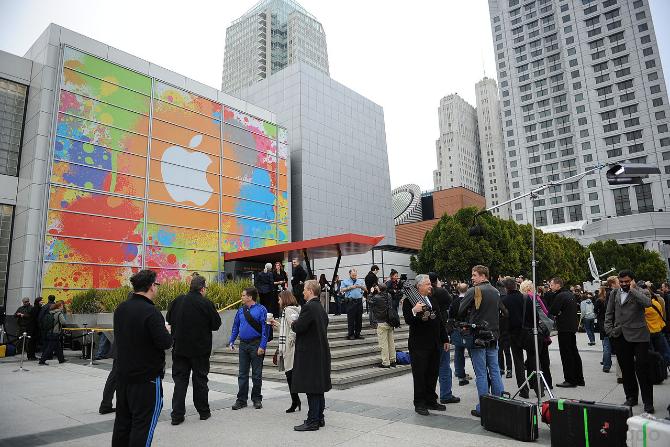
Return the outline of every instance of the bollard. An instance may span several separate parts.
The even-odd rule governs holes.
[[[26,372],[30,370],[24,368],[23,365],[25,354],[26,337],[27,338],[32,338],[25,332],[23,332],[22,336],[18,339],[23,339],[22,346],[22,350],[19,369],[14,370],[13,372]]]
[[[90,356],[90,361],[87,366],[91,366],[96,365],[93,360],[94,339],[94,331],[90,331],[89,334],[91,339]]]

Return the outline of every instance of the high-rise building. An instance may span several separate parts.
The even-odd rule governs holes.
[[[229,93],[237,93],[242,89],[262,80],[296,62],[303,62],[327,74],[329,73],[326,39],[325,33],[320,22],[294,0],[262,0],[226,29],[225,50],[222,83],[222,90]]]
[[[615,227],[634,232],[644,227],[646,234],[633,237],[616,234],[615,239],[645,242],[657,238],[654,231],[660,225],[646,213],[670,210],[670,134],[668,130],[668,97],[648,0],[567,1],[563,0],[488,0],[502,107],[502,117],[510,192],[513,197],[541,184],[566,178],[602,163],[621,162],[648,163],[660,166],[663,174],[653,176],[636,186],[609,186],[602,173],[549,189],[535,200],[535,220],[538,226],[558,225],[578,227],[597,240],[601,237],[600,231],[614,231]],[[520,223],[531,222],[531,201],[521,201],[513,205],[513,218]],[[595,233],[588,229],[592,222],[616,216],[618,225],[598,225]]]
[[[506,174],[506,168],[500,108],[497,85],[495,80],[486,77],[476,84],[476,104],[483,180],[483,191],[486,198],[486,207],[492,207],[510,199]],[[493,210],[493,214],[499,217],[507,219],[511,216],[509,204]]]
[[[477,114],[476,109],[457,94],[451,94],[442,98],[438,110],[440,135],[436,143],[436,148],[438,169],[433,172],[435,190],[463,187],[483,196],[483,183],[480,152],[479,147],[479,135],[477,127]]]

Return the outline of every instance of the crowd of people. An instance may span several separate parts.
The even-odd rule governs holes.
[[[238,394],[231,410],[243,410],[250,399],[254,409],[262,409],[263,366],[269,341],[279,338],[272,362],[285,374],[292,400],[286,414],[302,410],[301,394],[306,394],[308,406],[307,418],[293,429],[297,431],[315,431],[325,426],[325,393],[331,389],[331,359],[328,335],[329,313],[347,314],[347,340],[362,339],[364,308],[367,312],[381,349],[379,368],[394,368],[398,362],[393,332],[404,323],[409,327],[408,347],[413,381],[413,405],[416,413],[424,416],[461,401],[453,392],[454,376],[462,387],[474,379],[465,372],[465,351],[471,359],[477,396],[504,394],[503,376],[516,379],[519,397],[528,398],[532,390],[541,397],[555,385],[550,368],[549,345],[557,340],[564,380],[555,387],[572,388],[586,386],[576,334],[582,327],[587,334],[589,346],[595,346],[598,333],[602,344],[602,372],[608,374],[614,365],[625,395],[624,405],[637,406],[640,393],[646,413],[654,413],[652,365],[656,361],[665,370],[670,366],[670,331],[665,321],[670,307],[670,285],[664,283],[657,289],[653,284],[635,280],[634,273],[626,269],[609,278],[596,294],[568,285],[558,276],[538,287],[522,277],[501,276],[491,284],[487,266],[473,266],[469,282],[456,281],[443,284],[435,273],[419,274],[411,285],[393,269],[386,282],[380,281],[378,265],[373,266],[363,280],[352,267],[344,280],[308,279],[307,271],[294,258],[290,280],[281,263],[266,264],[251,287],[244,289],[227,345],[239,355]],[[171,417],[173,426],[185,421],[185,398],[190,379],[193,384],[193,403],[202,421],[212,417],[208,402],[208,377],[213,332],[221,327],[221,319],[212,302],[206,299],[207,287],[205,278],[194,273],[189,292],[171,303],[165,319],[153,304],[159,285],[154,270],[142,270],[130,277],[133,291],[114,313],[113,366],[107,380],[100,408],[102,414],[116,411],[112,445],[150,444],[163,401],[162,384],[165,367],[165,350],[171,349],[174,386]],[[42,364],[55,354],[62,363],[63,304],[50,295],[48,304],[24,302],[15,314],[21,331],[35,336],[26,341],[27,358],[37,360],[35,353],[42,345]],[[470,414],[481,417],[478,401]],[[116,392],[116,409],[111,405]]]

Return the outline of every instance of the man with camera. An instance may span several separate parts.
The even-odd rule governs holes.
[[[400,277],[399,273],[395,269],[391,269],[390,275],[390,279],[385,283],[387,290],[392,299],[393,306],[398,312],[399,304],[403,295],[403,288],[406,277],[403,273],[403,278]]]
[[[499,369],[497,340],[499,336],[499,315],[502,308],[499,291],[488,282],[489,271],[487,267],[481,265],[477,265],[472,268],[472,274],[471,278],[474,286],[468,289],[459,306],[458,319],[462,321],[467,321],[467,331],[464,337],[469,348],[472,362],[476,377],[476,385],[479,397],[489,392],[489,377],[492,395],[501,396],[504,388]],[[480,406],[478,402],[476,408],[470,412],[473,416],[480,417]]]
[[[442,350],[438,377],[440,386],[440,403],[445,404],[457,403],[460,402],[460,398],[453,395],[452,390],[451,352]],[[440,309],[442,322],[448,335],[452,325],[450,321],[449,311],[452,300],[451,294],[444,288],[442,283],[435,272],[429,272],[429,276],[432,288],[432,295],[433,301],[437,301]]]
[[[410,355],[414,389],[414,402],[415,410],[419,415],[429,416],[429,410],[446,411],[446,406],[437,402],[436,389],[440,362],[441,352],[449,350],[448,336],[443,322],[439,303],[432,296],[432,287],[428,275],[422,274],[416,276],[415,281],[416,286],[410,286],[405,288],[407,296],[403,303],[403,314],[405,321],[410,326],[408,345]]]

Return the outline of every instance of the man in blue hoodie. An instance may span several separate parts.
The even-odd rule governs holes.
[[[239,348],[239,359],[238,388],[237,400],[231,409],[238,410],[247,406],[249,387],[249,372],[250,366],[252,371],[252,384],[251,399],[255,409],[262,409],[262,396],[261,391],[263,362],[268,339],[267,310],[263,305],[256,303],[258,296],[257,290],[252,287],[244,290],[241,295],[242,305],[235,317],[229,344],[231,350],[235,349],[234,343],[239,334],[240,341]]]

